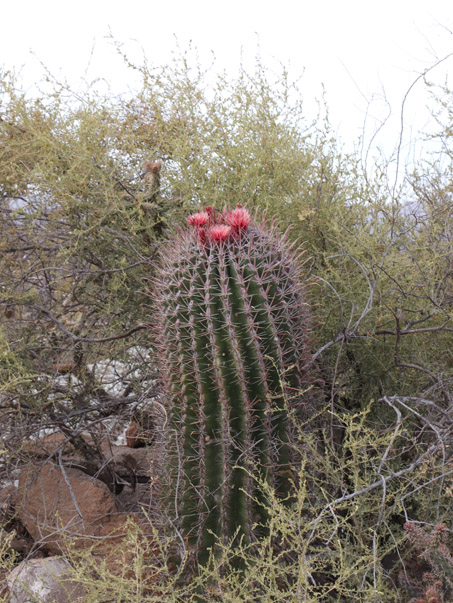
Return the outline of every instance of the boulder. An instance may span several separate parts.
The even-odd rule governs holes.
[[[70,565],[66,560],[60,557],[50,557],[43,559],[36,559],[23,561],[9,574],[7,581],[9,592],[9,603],[29,603],[37,601],[41,603],[70,603],[81,602],[85,600],[83,586],[70,579]]]
[[[149,522],[137,513],[122,513],[118,511],[115,499],[105,484],[76,469],[64,468],[49,462],[43,465],[32,464],[24,468],[19,477],[19,484],[16,498],[18,516],[35,542],[44,550],[56,555],[75,549],[90,549],[94,556],[105,559],[108,568],[115,573],[123,573],[126,568],[131,566],[138,537],[142,540],[144,549],[155,552]],[[129,528],[138,529],[140,535],[131,540],[127,538]]]
[[[98,450],[99,458],[88,461],[81,456],[67,439],[65,435],[58,431],[47,436],[26,442],[24,449],[33,456],[33,460],[50,460],[52,456],[59,452],[63,465],[71,467],[77,466],[85,473],[103,481],[113,490],[117,492],[118,488],[112,487],[112,480],[116,484],[133,484],[149,482],[149,477],[154,451],[149,447],[131,447],[127,445],[116,445],[111,443],[107,436],[102,439]],[[93,438],[86,434],[81,434],[81,438],[90,446],[94,446]]]
[[[64,549],[64,544],[68,537],[75,538],[73,545],[80,547],[90,545],[86,538],[100,536],[117,510],[113,495],[105,484],[81,471],[73,468],[65,468],[50,462],[43,465],[30,464],[20,472],[17,496],[17,510],[20,519],[34,540],[43,545],[50,552],[58,554]]]

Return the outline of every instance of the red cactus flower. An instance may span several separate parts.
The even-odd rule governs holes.
[[[250,223],[250,214],[248,210],[239,205],[234,209],[229,211],[225,218],[226,222],[234,229],[239,230],[246,230]]]
[[[208,236],[210,240],[219,242],[228,239],[231,233],[231,227],[227,225],[222,224],[218,224],[211,227],[208,231]]]
[[[203,212],[198,212],[191,215],[187,218],[187,220],[188,224],[192,226],[196,226],[200,227],[206,225],[209,220],[209,214],[205,211],[201,211]]]
[[[161,170],[162,166],[162,162],[160,161],[153,162],[148,160],[145,164],[145,170],[146,172],[157,173]]]

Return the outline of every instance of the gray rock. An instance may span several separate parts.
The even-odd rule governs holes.
[[[68,603],[83,602],[85,595],[85,591],[82,585],[70,580],[70,564],[61,557],[48,557],[48,558],[23,561],[9,574],[7,581],[9,592],[8,603]]]

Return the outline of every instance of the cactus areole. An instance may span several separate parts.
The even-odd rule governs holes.
[[[189,216],[187,228],[179,230],[165,248],[156,285],[159,329],[161,345],[160,354],[170,410],[170,431],[168,453],[173,469],[172,504],[184,536],[191,545],[197,547],[202,562],[218,536],[224,539],[238,538],[247,544],[266,528],[267,506],[266,484],[280,496],[288,497],[291,485],[292,451],[294,420],[297,408],[305,403],[302,391],[306,384],[303,368],[307,361],[307,310],[303,291],[300,257],[273,225],[267,227],[252,220],[247,209],[237,205],[235,209],[219,212],[210,207]]]

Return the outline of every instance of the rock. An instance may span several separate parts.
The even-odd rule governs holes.
[[[84,454],[76,449],[73,443],[68,440],[65,435],[60,432],[55,432],[47,436],[26,442],[24,450],[32,456],[33,461],[40,460],[45,460],[50,461],[52,457],[55,458],[57,453],[61,463],[65,466],[79,469],[86,474],[103,482],[108,486],[110,490],[116,493],[122,490],[123,485],[113,469],[113,465],[108,461],[111,456],[104,457],[101,449],[108,441],[107,437],[103,439],[107,442],[99,441],[100,448],[88,434],[79,434],[77,446],[86,446]],[[125,475],[129,475],[130,471],[126,470]]]
[[[156,430],[152,416],[144,415],[136,420],[131,421],[125,433],[126,439],[126,445],[131,448],[138,448],[151,445],[155,438]]]
[[[127,447],[134,448],[143,447],[144,443],[143,439],[139,435],[139,428],[138,424],[134,421],[132,421],[127,429],[125,434]]]
[[[70,579],[70,564],[61,557],[49,557],[44,559],[35,559],[21,562],[8,576],[7,581],[9,592],[9,603],[29,603],[37,601],[41,603],[72,603],[84,601],[85,592],[83,586]]]
[[[23,450],[31,454],[36,457],[48,457],[54,454],[58,451],[62,451],[63,458],[71,458],[78,453],[77,452],[74,446],[62,432],[55,432],[39,438],[28,440],[23,443]],[[81,438],[89,445],[93,445],[93,440],[88,434],[81,434]]]
[[[152,462],[151,458],[152,452],[149,446],[141,447],[144,440],[142,438],[148,437],[143,431],[135,432],[134,448],[129,435],[129,445],[116,445],[111,443],[108,437],[101,438],[99,447],[95,447],[98,458],[87,460],[76,451],[72,443],[68,441],[64,434],[56,432],[41,438],[26,442],[24,449],[32,455],[33,461],[45,459],[49,461],[55,453],[60,452],[63,465],[70,467],[76,467],[88,475],[93,476],[107,484],[112,491],[118,493],[124,485],[128,484],[133,486],[138,483],[149,482],[149,473]],[[80,435],[88,445],[94,446],[92,438],[86,434]],[[148,443],[155,437],[149,435]]]
[[[155,557],[160,553],[153,538],[150,523],[138,513],[120,513],[117,508],[116,501],[105,484],[76,469],[63,468],[50,462],[44,465],[32,464],[23,469],[19,477],[19,484],[17,496],[17,509],[19,517],[41,550],[46,550],[54,554],[62,554],[77,555],[77,551],[89,549],[93,559],[103,559],[107,569],[113,574],[131,578],[133,571],[137,545],[146,557]],[[129,529],[137,530],[135,536],[128,538]],[[146,576],[146,580],[153,581],[157,578],[152,574]],[[124,446],[122,449],[132,450]]]
[[[137,547],[139,547],[144,559],[148,561],[159,556],[160,552],[151,533],[151,527],[149,522],[136,513],[118,514],[111,517],[109,522],[104,525],[101,534],[103,538],[96,541],[91,551],[92,556],[103,559],[108,570],[115,575],[120,575],[126,578],[132,578],[134,574],[134,560],[137,555]],[[128,537],[131,530],[133,537]]]
[[[152,462],[153,451],[149,448],[131,448],[126,445],[114,445],[107,442],[102,444],[101,448],[105,458],[117,475],[126,478],[132,474],[136,477],[129,481],[132,483],[138,481],[149,481],[149,475]]]
[[[30,464],[21,471],[17,495],[17,509],[19,517],[35,542],[43,544],[48,551],[58,554],[64,550],[65,541],[69,537],[75,537],[74,545],[80,548],[89,545],[89,537],[100,536],[112,515],[116,515],[117,509],[113,495],[105,484],[75,468],[63,468],[50,462],[43,465]]]
[[[112,571],[119,572],[125,559],[129,565],[133,560],[133,552],[136,542],[128,543],[126,538],[129,526],[134,526],[143,534],[144,542],[149,543],[150,524],[137,513],[120,513],[114,498],[105,484],[76,469],[68,468],[64,469],[50,462],[42,466],[34,464],[23,469],[20,475],[17,496],[17,511],[20,519],[36,543],[40,544],[41,549],[57,555],[72,549],[92,549],[92,554],[103,557]],[[126,446],[120,448],[132,452]],[[127,551],[130,546],[132,551]]]

